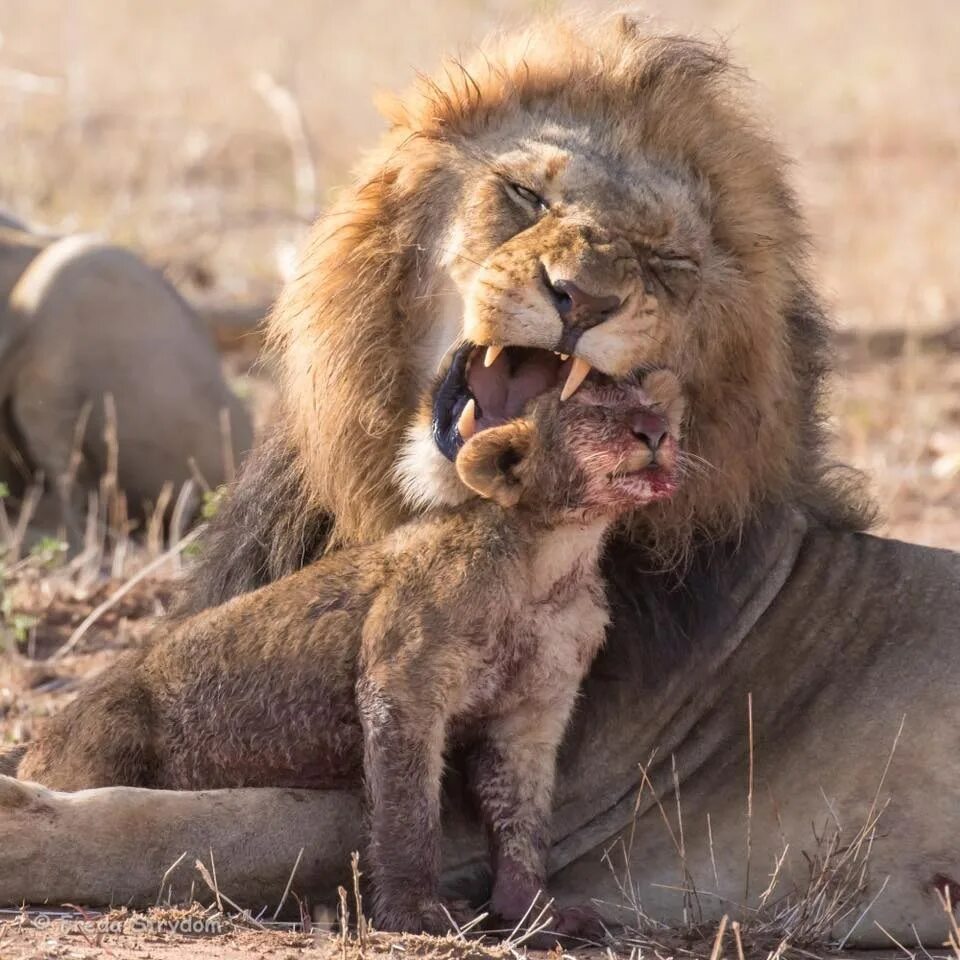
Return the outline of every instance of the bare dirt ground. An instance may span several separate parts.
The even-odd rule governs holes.
[[[492,943],[486,945],[460,938],[371,935],[362,944],[352,938],[346,941],[324,930],[307,933],[284,930],[260,930],[226,921],[211,924],[198,909],[191,912],[166,910],[134,915],[116,913],[100,918],[57,920],[46,923],[36,917],[0,921],[0,956],[5,960],[25,960],[36,957],[87,960],[110,958],[121,960],[236,960],[243,958],[270,958],[274,960],[341,960],[395,958],[406,956],[428,957],[432,960],[507,960],[514,955],[507,949]],[[212,930],[223,928],[223,932],[181,932],[205,929]]]
[[[141,3],[113,0],[0,0],[0,207],[56,232],[92,230],[133,247],[162,268],[189,298],[207,311],[258,316],[290,273],[308,224],[380,126],[371,102],[373,91],[408,83],[414,67],[430,68],[444,51],[458,52],[491,29],[559,8],[552,0],[414,0],[400,5],[388,0],[268,0]],[[724,39],[755,80],[751,91],[796,162],[794,182],[810,214],[815,266],[837,320],[840,337],[832,405],[837,459],[866,470],[882,513],[878,532],[933,545],[960,549],[960,109],[960,10],[946,0],[874,0],[867,6],[820,0],[788,5],[751,0],[651,0],[645,7],[663,23]],[[125,563],[70,566],[48,544],[3,569],[0,650],[0,745],[29,738],[37,721],[72,697],[83,678],[107,667],[119,651],[137,642],[169,601],[172,560],[103,613],[70,655],[48,662],[88,615],[158,550],[130,550]],[[511,954],[459,942],[404,939],[345,945],[320,933],[262,932],[245,923],[211,938],[158,929],[115,931],[43,924],[0,916],[0,957],[276,957],[417,954],[458,959]],[[262,422],[270,417],[270,372],[250,367],[257,337],[230,340],[229,370]],[[710,931],[668,943],[619,944],[613,952],[661,957],[711,955]],[[776,944],[747,950],[758,957],[776,952]],[[603,0],[588,0],[579,9],[606,10]],[[736,956],[728,936],[720,953]]]

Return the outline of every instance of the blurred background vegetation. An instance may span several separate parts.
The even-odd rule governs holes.
[[[416,69],[432,69],[443,53],[464,50],[487,33],[559,8],[555,3],[526,0],[352,0],[162,0],[0,0],[0,206],[53,232],[95,231],[134,248],[162,269],[200,310],[259,317],[290,270],[309,222],[350,174],[351,163],[382,127],[371,101],[376,90],[406,85]],[[771,128],[797,160],[794,181],[810,215],[818,273],[843,335],[834,405],[842,458],[868,469],[885,514],[884,530],[909,539],[960,548],[960,56],[960,9],[955,0],[778,3],[771,0],[652,0],[643,7],[663,26],[723,40],[753,79],[753,93]],[[262,420],[270,415],[268,376],[252,395]],[[607,11],[612,5],[592,1],[577,9]]]

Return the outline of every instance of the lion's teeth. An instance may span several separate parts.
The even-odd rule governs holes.
[[[579,388],[592,369],[591,365],[586,361],[579,357],[574,357],[572,365],[561,393],[561,402],[569,399]]]
[[[484,367],[488,368],[492,366],[503,350],[503,346],[499,345],[491,345],[487,347],[484,358]]]
[[[475,399],[471,398],[464,407],[458,421],[457,427],[461,437],[466,440],[473,436],[476,431]]]
[[[561,353],[557,355],[560,357],[560,358],[562,362],[566,362],[569,358],[570,355]]]

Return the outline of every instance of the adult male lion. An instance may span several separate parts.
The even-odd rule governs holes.
[[[624,900],[667,922],[726,913],[770,884],[764,903],[804,887],[808,853],[818,865],[811,823],[839,834],[805,914],[805,935],[853,927],[861,944],[881,940],[872,916],[895,935],[939,939],[943,921],[934,891],[960,878],[956,750],[960,703],[951,674],[957,667],[958,557],[863,535],[870,509],[825,457],[820,399],[826,365],[825,320],[804,270],[804,226],[784,177],[782,157],[745,109],[722,52],[689,39],[649,36],[630,19],[590,24],[555,23],[503,43],[466,68],[455,64],[390,110],[394,126],[346,196],[318,227],[303,266],[272,315],[273,339],[285,369],[286,419],[246,468],[208,543],[183,609],[200,608],[294,570],[328,547],[380,534],[416,508],[463,497],[448,460],[472,418],[480,429],[563,377],[573,390],[587,365],[614,377],[638,366],[668,365],[681,375],[691,404],[688,447],[701,461],[678,498],[634,523],[611,547],[605,566],[616,623],[590,677],[563,760],[555,811],[552,888],[571,898],[594,896],[612,921]],[[119,864],[108,888],[115,897],[153,897],[141,854],[150,836],[151,868],[190,849],[229,848],[232,868],[217,854],[220,883],[256,897],[282,883],[300,845],[313,851],[300,882],[323,885],[346,846],[360,841],[354,797],[332,792],[293,797],[288,791],[231,791],[221,799],[107,791],[73,802],[6,781],[7,836],[21,879],[0,897],[84,895],[42,867],[40,844],[93,833]],[[476,894],[479,858],[475,834],[451,829],[450,868]],[[122,809],[145,833],[123,838],[133,857],[96,828]],[[682,825],[653,798],[676,789]],[[871,919],[857,925],[861,902],[879,892]],[[277,823],[285,829],[258,841],[257,826]],[[45,834],[29,833],[30,817],[42,818]],[[441,387],[429,389],[445,356]]]

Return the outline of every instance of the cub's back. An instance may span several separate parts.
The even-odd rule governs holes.
[[[361,632],[370,601],[383,580],[384,568],[378,551],[368,548],[340,552],[278,582],[172,625],[172,632],[155,635],[141,662],[142,683],[150,690],[158,733],[155,747],[161,786],[173,788],[273,785],[278,786],[335,786],[358,778],[362,749],[354,693]]]

